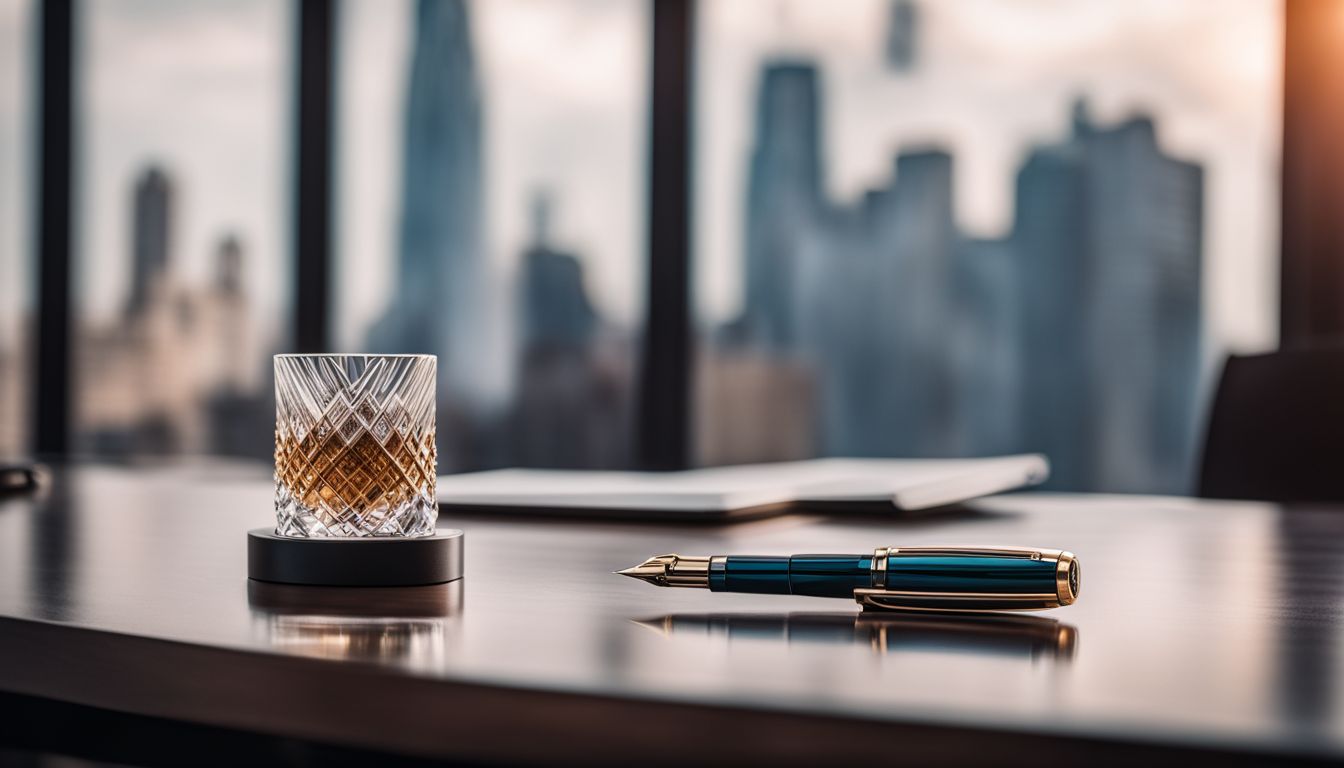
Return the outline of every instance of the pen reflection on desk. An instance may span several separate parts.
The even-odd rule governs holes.
[[[1072,660],[1078,643],[1078,632],[1075,627],[1044,617],[990,614],[953,616],[936,614],[877,615],[870,613],[835,612],[774,614],[749,613],[677,614],[633,621],[668,636],[683,635],[721,636],[727,639],[783,640],[787,643],[866,643],[878,654],[920,651],[1010,657],[1034,660],[1040,658],[1067,663]]]

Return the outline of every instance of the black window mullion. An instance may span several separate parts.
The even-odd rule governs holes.
[[[330,312],[332,165],[333,106],[335,31],[338,0],[298,0],[294,135],[295,168],[292,230],[294,263],[293,304],[293,348],[300,352],[324,352],[330,349]]]
[[[71,326],[71,253],[73,210],[72,178],[74,74],[73,70],[74,0],[47,0],[35,4],[39,13],[38,28],[40,34],[36,96],[38,103],[36,136],[40,146],[36,171],[35,256],[37,279],[37,320],[34,336],[35,378],[32,389],[35,418],[31,443],[37,455],[58,456],[69,452],[72,363]]]
[[[691,323],[690,318],[690,154],[694,0],[653,0],[653,33],[649,167],[647,312],[641,356],[637,429],[638,464],[645,469],[670,470],[685,468],[690,460]]]

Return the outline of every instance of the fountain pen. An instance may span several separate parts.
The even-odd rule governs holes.
[[[854,599],[866,610],[979,611],[1049,609],[1074,603],[1079,593],[1081,571],[1077,558],[1068,551],[1011,547],[920,547],[880,547],[871,555],[707,556],[658,555],[618,573],[662,587],[692,587],[724,592],[795,595]]]

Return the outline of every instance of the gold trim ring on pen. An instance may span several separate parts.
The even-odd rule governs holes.
[[[1080,590],[1081,568],[1077,559],[1071,552],[1061,551],[1057,557],[1055,573],[1057,595],[1061,606],[1071,605],[1077,598]]]

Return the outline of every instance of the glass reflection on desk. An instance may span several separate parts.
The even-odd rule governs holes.
[[[834,612],[773,614],[749,613],[677,614],[634,621],[667,636],[688,635],[723,637],[730,642],[735,639],[776,640],[792,643],[866,644],[879,654],[915,651],[1047,660],[1066,663],[1072,661],[1078,642],[1077,628],[1045,617],[991,614],[957,615],[912,612],[899,614]]]
[[[282,652],[318,658],[371,661],[401,665],[419,670],[442,666],[450,641],[454,638],[463,606],[462,579],[444,584],[413,587],[348,588],[292,586],[253,581],[248,582],[248,597],[252,612],[254,633],[268,645]]]

